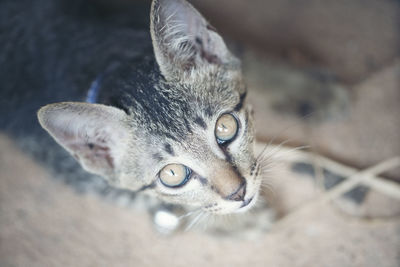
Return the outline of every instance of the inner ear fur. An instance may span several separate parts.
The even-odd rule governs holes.
[[[216,31],[192,5],[183,0],[154,0],[152,4],[151,15],[151,33],[155,55],[161,71],[166,78],[174,78],[178,75],[182,75],[182,72],[187,72],[210,65],[221,65],[238,64],[238,62],[231,54],[227,48],[222,38]]]
[[[87,171],[97,174],[109,179],[113,179],[117,171],[124,153],[124,149],[129,139],[129,133],[125,125],[127,116],[124,111],[116,108],[99,104],[94,104],[74,102],[63,102],[44,106],[38,112],[38,118],[41,125],[56,141],[74,156]]]

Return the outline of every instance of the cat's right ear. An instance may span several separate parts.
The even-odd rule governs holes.
[[[225,65],[230,66],[237,66],[238,62],[227,48],[221,36],[215,30],[192,5],[184,0],[153,0],[151,12],[151,34],[155,55],[162,74],[168,79],[173,79],[181,76],[185,73],[190,73],[192,70],[206,67],[211,64]]]
[[[94,104],[74,102],[64,102],[49,105],[42,107],[38,112],[38,118],[41,125],[54,139],[77,159],[84,169],[90,172],[98,174],[112,182],[119,170],[122,160],[130,135],[126,125],[126,115],[124,111],[113,107],[99,104]]]

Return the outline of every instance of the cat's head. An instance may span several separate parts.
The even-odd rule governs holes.
[[[156,82],[147,88],[131,88],[136,92],[128,97],[130,105],[124,110],[105,105],[73,102],[56,103],[41,108],[38,113],[40,123],[54,138],[77,159],[86,170],[101,175],[113,185],[133,190],[146,189],[164,200],[175,203],[192,205],[209,212],[223,214],[244,211],[253,206],[257,198],[261,180],[259,173],[260,166],[254,155],[254,132],[251,112],[245,101],[246,89],[242,79],[239,61],[230,53],[221,37],[191,5],[183,0],[153,0],[151,15],[151,33],[156,60],[161,74],[155,77]]]

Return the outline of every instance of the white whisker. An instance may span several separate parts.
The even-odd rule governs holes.
[[[180,220],[192,215],[193,214],[201,210],[201,208],[197,208],[197,209],[190,211],[178,217],[178,220]]]
[[[196,216],[188,225],[185,229],[185,231],[187,231],[191,229],[197,222],[204,213],[203,211],[202,213],[201,209],[198,215],[196,215]]]

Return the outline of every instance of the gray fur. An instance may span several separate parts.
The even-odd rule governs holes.
[[[43,107],[38,114],[41,125],[89,171],[100,175],[116,187],[132,190],[138,190],[142,188],[166,201],[181,204],[189,204],[213,213],[228,213],[247,210],[256,201],[261,181],[257,170],[261,167],[253,152],[254,136],[251,113],[245,102],[246,91],[238,61],[228,50],[222,39],[198,12],[188,2],[181,0],[153,0],[151,15],[151,32],[156,63],[154,67],[150,61],[146,66],[157,70],[152,72],[133,70],[118,78],[120,82],[111,81],[116,91],[122,91],[114,107],[106,105],[71,102],[57,103]],[[191,178],[184,186],[177,188],[168,188],[161,183],[158,176],[159,172],[166,164],[179,163],[187,166],[193,170]],[[239,125],[237,137],[229,144],[222,146],[217,143],[214,131],[216,122],[221,115],[229,112],[237,118]],[[103,86],[107,89],[107,80]]]

